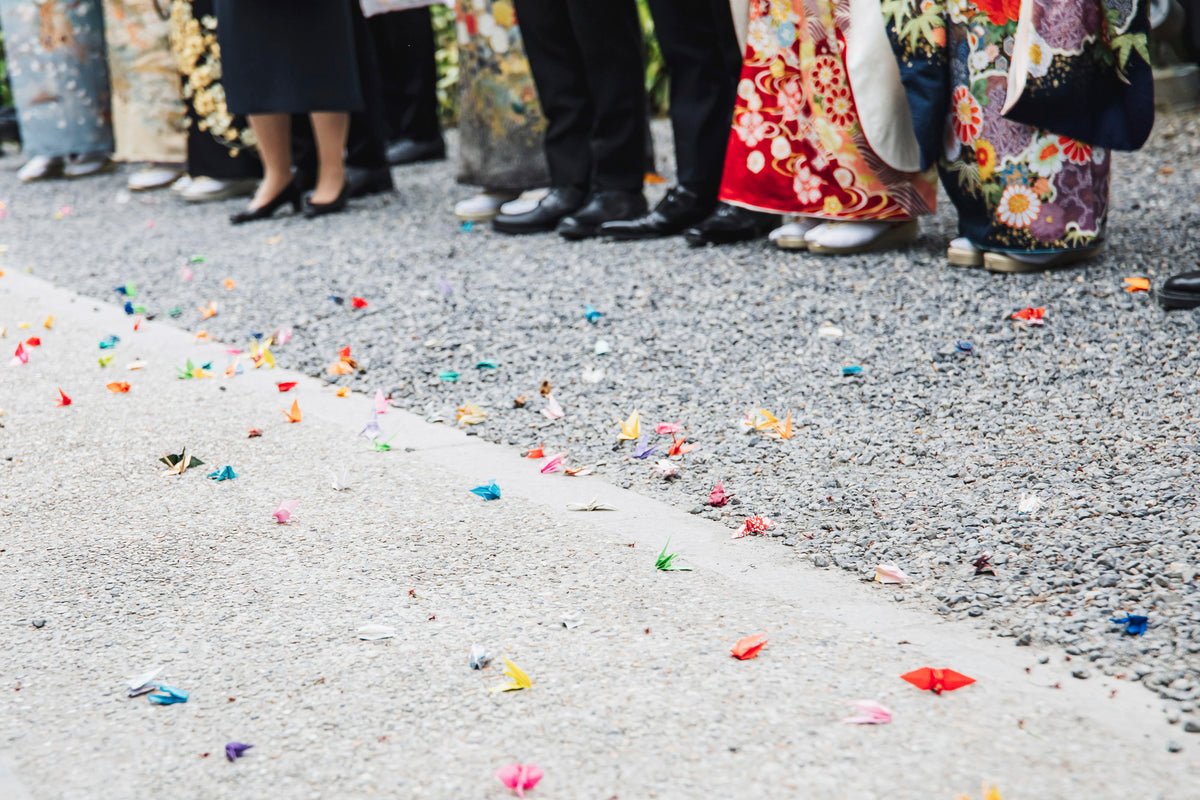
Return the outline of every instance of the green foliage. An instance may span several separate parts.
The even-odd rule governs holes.
[[[439,3],[430,7],[437,46],[436,59],[438,72],[437,91],[440,119],[446,127],[456,125],[458,114],[458,92],[459,70],[455,16],[454,9]],[[651,113],[657,116],[665,114],[668,106],[669,80],[661,50],[655,37],[653,22],[645,0],[637,0],[644,41],[644,57],[646,68],[645,88],[649,98]]]
[[[3,34],[0,32],[0,108],[6,108],[13,105],[13,101],[11,89],[8,79],[6,58],[5,54],[4,45]]]

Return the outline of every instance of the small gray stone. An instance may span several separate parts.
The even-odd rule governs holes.
[[[1075,670],[1071,673],[1073,677],[1082,680],[1090,678],[1091,673],[1086,669],[1081,669]]]
[[[1167,751],[1173,753],[1179,752],[1184,748],[1175,740],[1169,740],[1166,746]]]
[[[46,619],[37,619],[32,621],[33,627],[38,629],[43,628],[46,624]]]
[[[814,566],[823,568],[830,566],[830,559],[824,554],[818,553],[813,555],[812,559],[812,563]]]
[[[1200,723],[1195,720],[1189,720],[1184,723],[1183,730],[1188,733],[1200,733]]]

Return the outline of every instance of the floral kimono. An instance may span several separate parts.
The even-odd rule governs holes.
[[[938,163],[945,189],[958,210],[960,233],[982,250],[1022,252],[1053,252],[1094,247],[1103,239],[1108,203],[1112,149],[1136,149],[1143,144],[1153,123],[1153,93],[1146,41],[1146,0],[883,0],[882,6],[909,99],[924,164]]]
[[[891,61],[877,56],[889,47],[886,30],[879,20],[879,0],[751,0],[748,34],[720,195],[722,201],[757,210],[838,220],[903,220],[930,213],[936,205],[936,175],[930,167],[922,168],[899,72]]]
[[[109,77],[105,54],[103,14],[99,1],[73,2],[66,0],[0,0],[0,25],[3,29],[8,76],[12,87],[25,152],[30,155],[53,157],[77,153],[110,152],[113,143],[110,110]]]
[[[459,0],[456,13],[459,62],[460,107],[459,116],[459,182],[492,190],[521,191],[550,184],[542,143],[546,122],[539,103],[512,3],[507,0]]]
[[[168,22],[155,0],[104,0],[108,59],[112,82],[112,112],[116,146],[114,157],[119,160],[176,163],[185,161],[185,109],[180,98],[180,76],[176,70],[168,42]]]

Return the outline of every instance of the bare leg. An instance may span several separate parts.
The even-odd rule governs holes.
[[[349,127],[349,114],[342,112],[312,112],[310,116],[318,153],[318,173],[316,185],[310,199],[315,204],[326,204],[334,202],[340,194],[345,184],[345,151]]]
[[[257,209],[274,198],[292,182],[291,162],[292,158],[290,135],[291,131],[290,117],[286,114],[261,114],[247,116],[250,126],[257,140],[257,146],[264,169],[263,178],[250,205],[250,209]]]

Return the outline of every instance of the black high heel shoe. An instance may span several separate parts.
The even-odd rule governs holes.
[[[329,203],[323,203],[319,204],[311,201],[311,195],[305,196],[304,201],[304,216],[309,219],[324,215],[342,211],[346,208],[349,192],[349,184],[346,182],[335,200]]]
[[[292,181],[272,199],[258,208],[244,210],[231,215],[230,220],[232,224],[241,224],[247,222],[267,219],[273,216],[276,211],[284,205],[290,203],[295,213],[300,213],[302,202],[301,190],[296,182]]]

